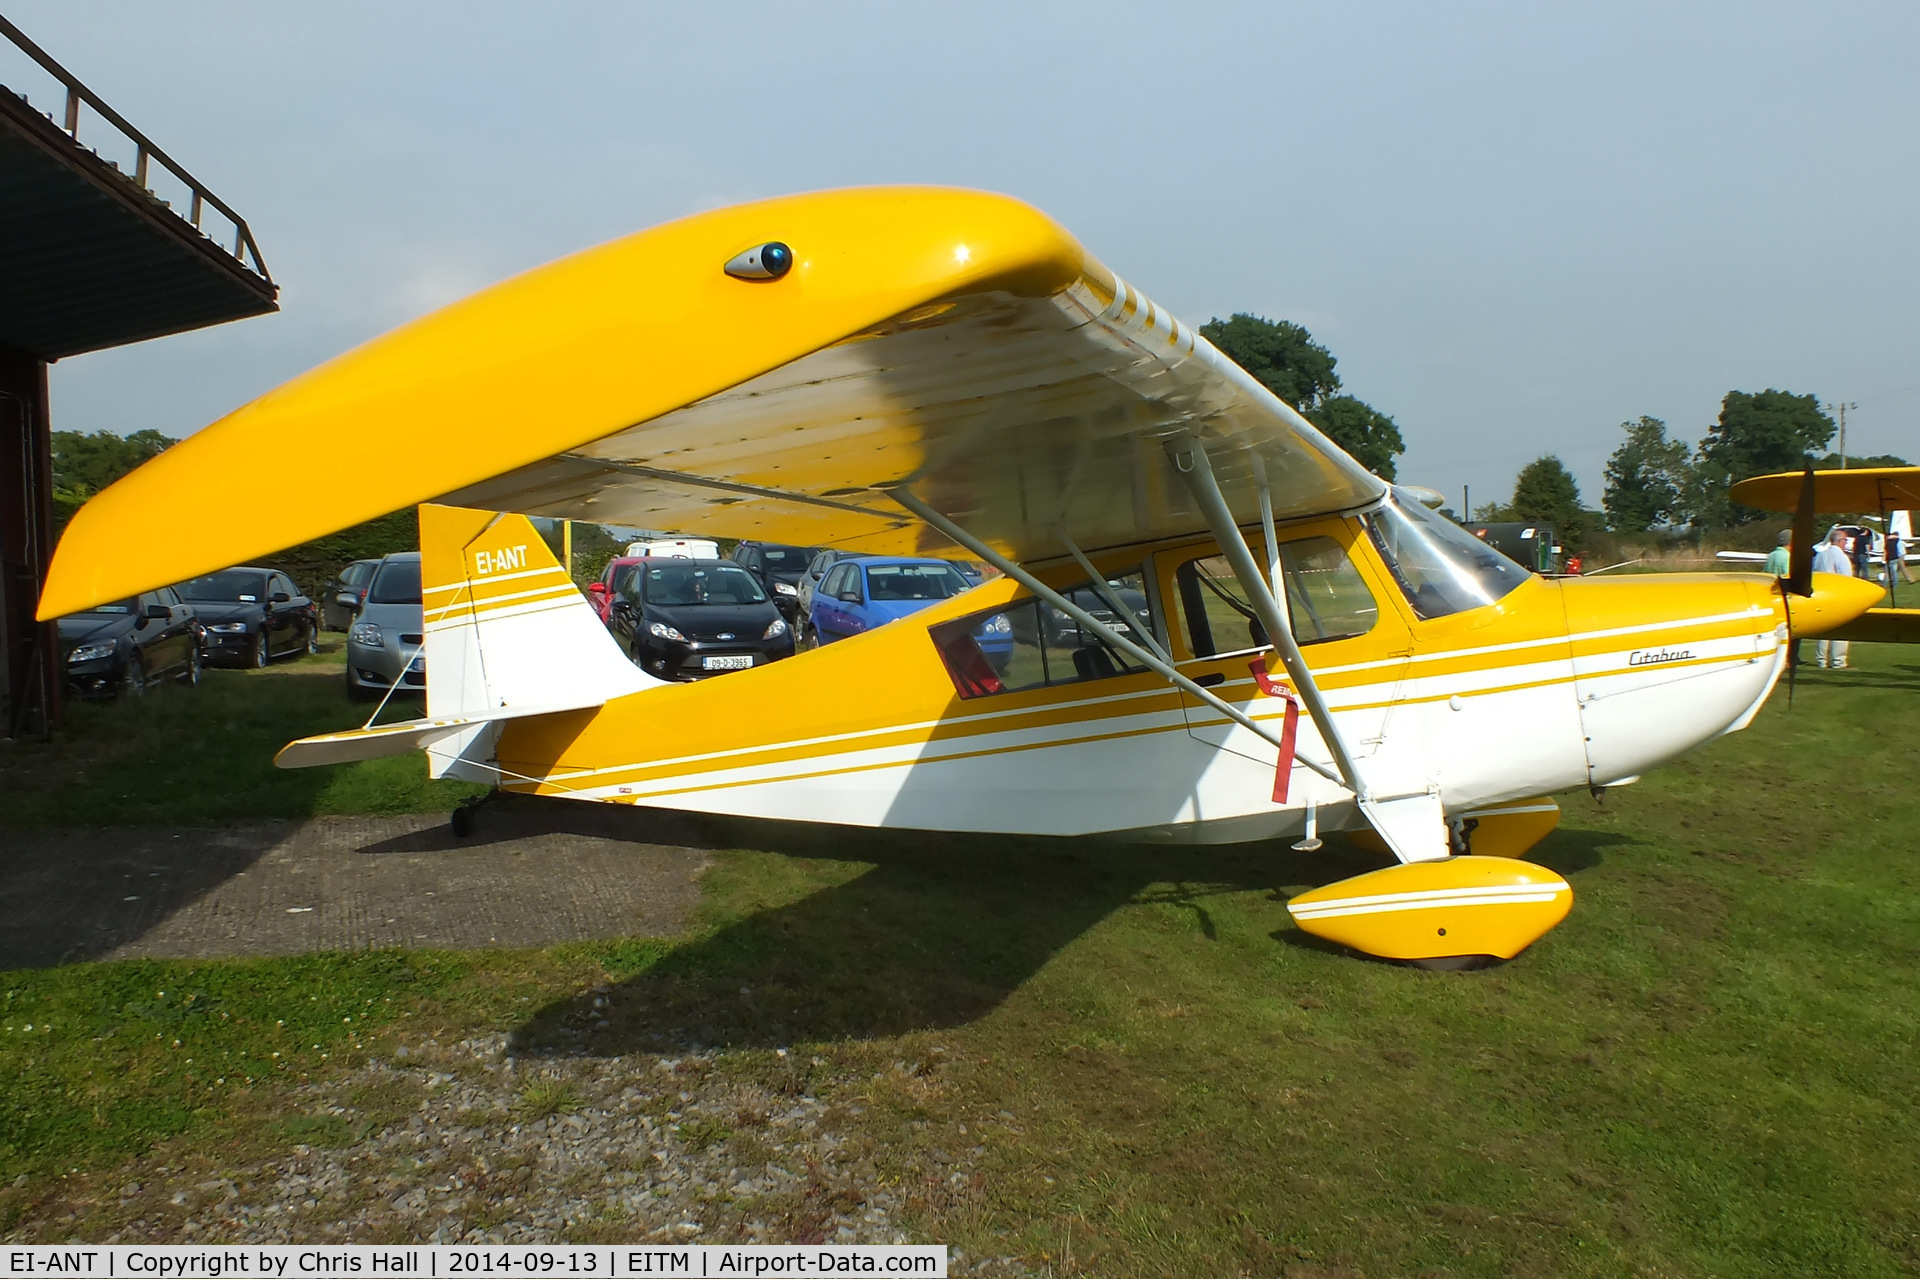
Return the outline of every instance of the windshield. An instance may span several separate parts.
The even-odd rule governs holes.
[[[367,598],[368,604],[418,604],[422,603],[421,562],[416,558],[387,560],[378,571]]]
[[[1502,598],[1530,575],[1526,570],[1454,522],[1395,491],[1379,509],[1365,517],[1366,528],[1394,578],[1419,618],[1431,619],[1490,604]]]
[[[97,604],[80,612],[84,614],[104,614],[120,616],[133,614],[135,601],[130,598],[117,601]]]
[[[760,549],[766,571],[777,573],[799,573],[804,571],[816,552],[814,548],[776,545],[765,545]]]
[[[742,605],[766,602],[767,596],[755,578],[743,569],[730,565],[702,565],[687,561],[668,562],[647,567],[643,573],[625,579],[629,588],[636,579],[640,582],[645,603],[670,607],[713,605]]]
[[[867,568],[868,596],[872,602],[944,600],[969,589],[971,585],[951,565],[939,564],[876,565]]]
[[[242,570],[228,569],[191,580],[178,590],[185,600],[207,602],[238,602],[255,603],[266,599],[266,574]]]

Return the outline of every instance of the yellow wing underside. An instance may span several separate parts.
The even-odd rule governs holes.
[[[1216,446],[1216,467],[1237,515],[1255,518],[1252,451],[1262,456],[1281,519],[1350,509],[1376,499],[1383,485],[1201,338],[1120,280],[1045,215],[1009,197],[941,188],[869,188],[788,197],[704,213],[590,249],[492,287],[319,366],[185,440],[83,506],[59,546],[39,612],[44,619],[253,559],[423,501],[665,530],[884,552],[952,551],[885,495],[900,484],[1018,561],[1061,557],[1063,529],[1086,549],[1183,535],[1204,528],[1162,452],[1162,439],[1189,430]],[[792,246],[795,266],[782,280],[735,280],[721,267],[742,250],[775,239]],[[195,514],[154,546],[144,536],[158,503]]]

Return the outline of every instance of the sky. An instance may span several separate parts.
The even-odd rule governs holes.
[[[1729,390],[1778,388],[1848,403],[1849,453],[1920,453],[1920,75],[1920,7],[1910,3],[1544,4],[870,4],[752,5],[121,2],[4,0],[6,15],[247,219],[280,291],[281,313],[60,362],[51,371],[56,429],[189,433],[321,361],[485,285],[577,249],[702,209],[776,194],[856,184],[928,181],[1006,191],[1047,211],[1128,281],[1193,325],[1240,310],[1301,323],[1334,352],[1347,389],[1395,418],[1408,444],[1399,477],[1481,502],[1509,495],[1516,470],[1543,453],[1563,458],[1593,506],[1622,421],[1650,414],[1697,442]],[[0,81],[58,110],[8,47],[0,48]]]

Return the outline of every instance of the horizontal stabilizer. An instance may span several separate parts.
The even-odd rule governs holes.
[[[431,717],[391,723],[304,738],[287,744],[275,757],[275,766],[285,770],[400,755],[417,750],[429,750],[434,744],[456,736],[469,729],[511,719],[597,708],[599,701],[570,706],[556,706],[534,709],[510,709],[491,714]]]

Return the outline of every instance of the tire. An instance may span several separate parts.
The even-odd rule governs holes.
[[[348,701],[356,703],[367,703],[378,699],[378,691],[356,683],[350,677],[347,684]]]
[[[137,649],[128,658],[123,668],[118,692],[123,696],[138,697],[144,694],[147,688],[147,679],[144,661]]]
[[[462,804],[450,812],[449,823],[452,834],[459,839],[466,839],[474,832],[475,816],[472,805]]]
[[[265,627],[254,635],[254,641],[249,652],[248,664],[255,669],[263,669],[269,664],[270,658],[268,637]]]
[[[320,652],[319,635],[319,629],[317,625],[309,625],[307,632],[305,651],[308,656],[314,656]]]
[[[197,643],[190,648],[185,671],[180,677],[180,682],[190,687],[198,686],[202,680],[202,656]]]

